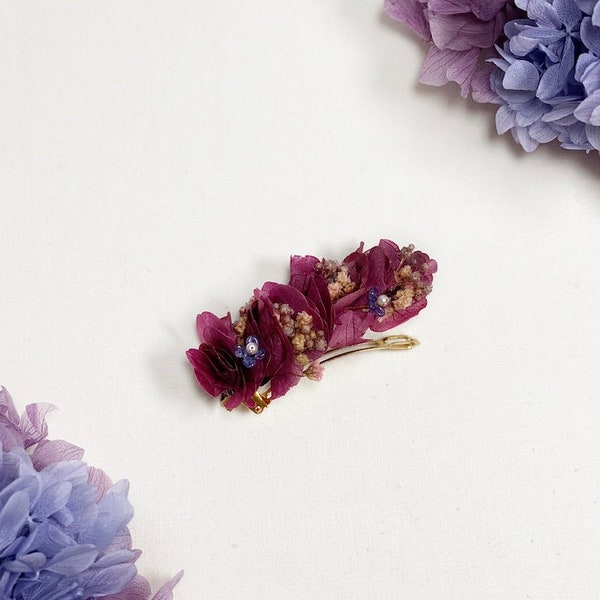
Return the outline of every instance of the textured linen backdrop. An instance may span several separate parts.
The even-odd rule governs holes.
[[[600,351],[599,282],[595,258],[600,255],[600,159],[546,147],[529,156],[493,132],[493,108],[462,101],[456,88],[432,89],[415,84],[425,50],[411,34],[383,16],[379,0],[258,0],[248,3],[140,0],[87,2],[25,0],[0,6],[0,185],[2,237],[0,248],[0,378],[20,407],[35,401],[51,402],[61,409],[50,417],[51,434],[85,447],[88,462],[131,482],[134,541],[144,552],[138,566],[156,587],[182,567],[187,573],[175,592],[178,600],[370,598],[420,600],[594,598],[600,585],[600,412],[597,359]],[[422,345],[409,353],[365,353],[328,365],[322,383],[303,382],[259,417],[244,411],[228,413],[199,390],[183,353],[196,343],[195,313],[235,311],[264,280],[286,281],[289,254],[343,257],[362,240],[373,246],[381,236],[416,245],[440,263],[428,308],[399,330],[419,338]]]

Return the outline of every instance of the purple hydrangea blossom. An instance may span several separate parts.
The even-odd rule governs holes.
[[[46,413],[54,407],[47,404],[31,404],[20,417],[8,392],[0,387],[0,600],[90,600],[102,598],[106,600],[148,600],[151,594],[147,581],[138,575],[134,563],[140,554],[139,550],[133,550],[127,524],[133,516],[133,509],[127,498],[128,483],[122,480],[113,485],[107,475],[101,471],[87,466],[82,460],[83,449],[61,440],[47,440]],[[158,592],[153,600],[172,600],[172,589],[180,574]]]
[[[385,10],[390,17],[405,24],[423,39],[431,44],[420,74],[420,82],[438,87],[452,81],[458,83],[463,97],[467,97],[470,93],[476,102],[495,102],[495,96],[490,85],[491,66],[485,60],[494,54],[493,48],[500,38],[506,17],[507,0],[385,0]]]
[[[499,51],[501,57],[490,60],[496,66],[492,75],[492,86],[502,102],[496,116],[496,124],[499,135],[510,130],[515,140],[529,153],[540,145],[557,139],[563,148],[577,150],[600,150],[600,3],[596,0],[516,0],[516,5],[527,13],[526,18],[509,21],[504,28],[507,40]]]

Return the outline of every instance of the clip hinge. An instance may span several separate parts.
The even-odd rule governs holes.
[[[272,395],[270,390],[266,390],[268,391],[262,392],[256,391],[253,396],[251,402],[244,402],[243,404],[253,412],[256,414],[261,414],[270,404]]]

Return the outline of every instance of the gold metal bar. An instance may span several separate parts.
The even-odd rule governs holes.
[[[324,358],[314,361],[323,364],[337,358],[351,354],[368,350],[409,350],[420,344],[418,340],[406,335],[391,335],[378,339],[369,341],[337,351],[324,355]]]
[[[391,335],[378,339],[370,340],[350,347],[332,351],[326,354],[320,359],[315,360],[314,363],[321,364],[328,362],[340,357],[368,350],[387,350],[400,351],[409,350],[420,344],[418,340],[406,335]],[[254,406],[244,403],[244,405],[256,414],[261,414],[269,405],[271,401],[271,392],[267,383],[262,391],[256,391],[253,396]]]

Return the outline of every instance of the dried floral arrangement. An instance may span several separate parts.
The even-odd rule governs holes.
[[[498,104],[496,127],[499,135],[510,131],[516,142],[528,153],[540,145],[557,140],[563,149],[588,151],[600,151],[600,0],[385,0],[385,10],[390,17],[405,24],[430,45],[419,77],[422,83],[438,86],[454,81],[459,85],[463,97],[470,96],[477,102]]]
[[[0,388],[0,600],[147,600],[151,597],[150,584],[137,571],[135,563],[141,552],[132,548],[132,540],[127,526],[133,515],[133,509],[127,498],[129,483],[123,480],[113,484],[106,473],[83,462],[83,449],[63,440],[49,440],[46,416],[52,405],[41,403],[27,405],[24,413],[19,415],[6,388]],[[152,600],[173,600],[172,590],[182,575],[182,571],[159,590]]]
[[[201,346],[188,350],[187,355],[200,385],[211,396],[219,397],[229,411],[243,404],[258,414],[274,399],[283,395],[303,378],[321,380],[324,363],[341,355],[368,349],[405,350],[419,343],[406,335],[389,336],[376,340],[364,338],[367,332],[384,332],[403,323],[417,314],[426,306],[437,264],[426,254],[417,250],[411,245],[401,248],[390,240],[381,240],[378,245],[366,250],[363,244],[341,261],[305,256],[292,256],[290,264],[290,278],[287,284],[268,282],[255,291],[249,302],[242,307],[234,320],[229,313],[221,318],[209,312],[198,314],[196,324]]]

